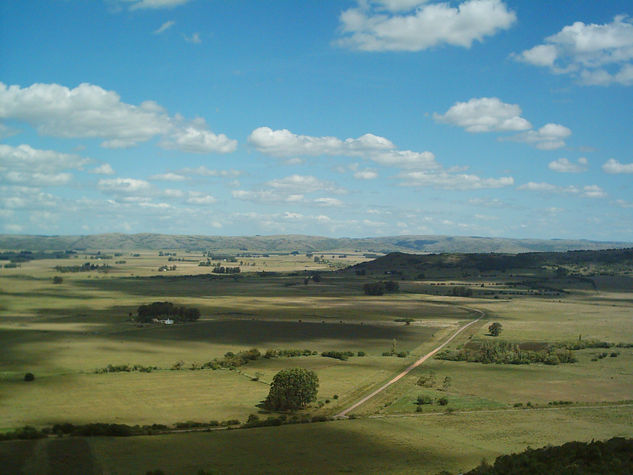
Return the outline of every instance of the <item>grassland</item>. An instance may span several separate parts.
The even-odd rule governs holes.
[[[474,308],[485,312],[488,317],[459,336],[448,348],[456,349],[470,341],[488,341],[487,327],[492,320],[503,324],[502,340],[539,346],[591,339],[617,343],[633,343],[631,275],[627,271],[592,277],[594,285],[581,278],[555,276],[549,268],[523,269],[479,275],[440,271],[400,280],[400,292],[373,297],[362,294],[363,283],[392,278],[381,269],[361,275],[341,269],[368,260],[360,253],[325,252],[319,262],[305,255],[277,255],[237,258],[241,271],[238,275],[217,275],[197,263],[207,259],[201,253],[178,251],[176,262],[153,251],[100,250],[114,259],[96,260],[93,252],[63,259],[35,260],[0,271],[0,430],[9,430],[27,424],[40,427],[60,422],[108,422],[142,424],[239,419],[258,412],[275,372],[294,365],[316,371],[320,379],[318,399],[305,413],[330,416],[346,408],[446,339],[456,328],[475,317]],[[534,445],[633,434],[631,399],[633,394],[633,348],[612,348],[618,356],[595,359],[604,349],[588,348],[574,352],[577,363],[555,365],[502,365],[430,360],[353,412],[362,419],[316,424],[125,439],[76,439],[79,446],[65,440],[0,442],[0,456],[29,473],[41,473],[41,466],[67,474],[70,461],[51,455],[63,451],[92,454],[76,462],[87,473],[140,473],[158,467],[170,473],[194,473],[200,468],[234,472],[358,472],[429,473],[470,468],[483,458]],[[367,354],[341,361],[316,355],[293,358],[259,359],[233,370],[188,370],[190,366],[254,347],[260,349],[348,350]],[[202,316],[198,322],[171,326],[139,325],[130,318],[138,306],[158,299],[199,308]],[[53,267],[78,265],[86,262],[111,263],[109,272],[57,273]],[[158,367],[150,373],[95,373],[109,364],[136,364]],[[474,290],[471,298],[448,295],[455,286]],[[407,357],[382,356],[394,343]],[[420,377],[434,373],[434,383],[420,386]],[[434,404],[416,405],[417,396],[429,396]],[[571,407],[553,408],[552,401],[569,401]],[[176,271],[158,272],[160,265],[177,265]],[[25,372],[35,373],[34,382],[23,382]],[[322,281],[304,280],[317,271]],[[269,453],[280,454],[282,446],[288,451],[271,461]],[[171,370],[175,362],[183,362],[183,370]],[[61,285],[52,283],[55,275],[63,277]],[[448,400],[446,407],[436,403],[441,397]],[[537,409],[515,409],[528,403]]]

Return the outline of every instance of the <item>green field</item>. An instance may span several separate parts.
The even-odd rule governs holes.
[[[302,414],[329,416],[339,413],[447,339],[458,328],[484,311],[487,317],[461,334],[447,347],[455,351],[470,341],[506,341],[536,347],[588,340],[633,344],[631,278],[625,274],[596,277],[595,288],[579,280],[548,277],[548,270],[520,270],[524,275],[448,276],[400,281],[400,292],[371,297],[362,293],[363,284],[389,278],[382,272],[360,275],[339,269],[367,260],[360,254],[326,254],[320,263],[304,255],[277,255],[243,259],[240,275],[212,275],[210,267],[198,266],[203,254],[179,251],[176,263],[154,251],[133,252],[105,261],[113,267],[107,272],[56,272],[54,267],[95,262],[85,256],[29,261],[16,268],[0,269],[0,430],[7,431],[26,425],[44,427],[59,423],[109,422],[133,425],[172,424],[183,421],[246,420],[250,414],[259,414],[273,376],[281,369],[298,366],[316,371],[320,380],[318,399]],[[574,352],[577,362],[570,364],[501,365],[431,359],[352,412],[361,419],[254,429],[113,439],[109,438],[0,442],[1,455],[30,474],[50,465],[52,473],[67,473],[75,455],[81,473],[139,473],[156,467],[171,473],[193,473],[200,468],[229,472],[358,472],[429,473],[470,468],[486,457],[549,443],[632,434],[633,348],[586,348]],[[132,319],[141,304],[165,300],[201,310],[198,322],[172,325],[138,324]],[[191,369],[224,354],[251,349],[310,349],[312,356],[260,359],[231,370]],[[153,372],[96,373],[110,364],[153,366]],[[321,351],[365,352],[346,361],[322,357]],[[559,291],[535,291],[512,284],[519,277]],[[475,289],[472,297],[452,297],[446,291],[456,286]],[[503,332],[497,339],[486,334],[491,321],[502,322]],[[287,447],[285,457],[269,460],[268,453]],[[314,271],[320,272],[321,282],[303,280]],[[158,272],[160,265],[177,264],[176,271]],[[394,347],[405,357],[381,356]],[[417,384],[430,373],[433,377],[431,384]],[[35,382],[24,382],[26,372],[35,374]],[[418,397],[427,397],[431,404],[417,404]],[[564,401],[571,406],[551,406],[553,401]],[[54,285],[53,276],[61,276],[64,282]],[[70,459],[54,455],[68,450]]]

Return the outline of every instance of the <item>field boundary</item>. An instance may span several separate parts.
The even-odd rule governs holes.
[[[468,310],[476,312],[479,316],[478,318],[462,326],[445,341],[440,345],[411,364],[401,372],[383,385],[347,408],[334,416],[336,418],[348,418],[347,414],[360,406],[403,378],[410,372],[422,364],[442,349],[466,329],[486,317],[485,311],[468,307],[461,307]]]

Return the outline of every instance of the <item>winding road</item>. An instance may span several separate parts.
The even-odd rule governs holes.
[[[461,327],[439,346],[425,355],[421,357],[396,376],[382,386],[375,390],[352,405],[334,416],[336,418],[346,418],[348,413],[354,410],[404,377],[415,368],[419,366],[438,352],[451,342],[455,338],[466,329],[479,321],[486,316],[484,312],[480,310],[466,307],[461,307],[468,310],[473,311],[479,314],[478,318],[468,323]]]

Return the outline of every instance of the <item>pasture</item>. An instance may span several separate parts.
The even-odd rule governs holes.
[[[103,260],[113,267],[107,272],[57,272],[54,267],[96,262],[92,252],[84,256],[25,262],[19,268],[0,269],[0,432],[27,425],[42,427],[64,422],[76,423],[105,422],[142,425],[236,419],[244,423],[250,414],[266,414],[260,407],[274,375],[283,368],[300,367],[316,371],[320,380],[317,400],[302,413],[331,417],[381,385],[419,357],[434,349],[481,309],[487,317],[456,338],[447,348],[453,351],[472,341],[506,341],[539,347],[588,340],[633,344],[633,295],[628,274],[595,278],[595,288],[577,279],[547,280],[547,270],[535,274],[557,292],[517,289],[508,275],[462,277],[435,275],[399,281],[401,291],[368,297],[362,290],[365,283],[391,278],[383,273],[360,275],[339,269],[367,259],[360,254],[329,253],[317,262],[305,255],[274,255],[237,258],[238,263],[217,261],[224,266],[240,265],[242,272],[234,275],[215,274],[197,263],[207,259],[200,253],[177,252],[177,256],[158,256],[156,251],[142,251]],[[131,473],[160,467],[170,473],[194,473],[199,467],[224,472],[283,471],[282,459],[268,462],[264,455],[278,444],[289,444],[288,460],[299,459],[302,445],[305,464],[296,466],[299,472],[338,470],[408,472],[432,473],[475,466],[482,458],[541,444],[633,434],[629,401],[633,392],[633,347],[607,349],[587,348],[572,352],[578,361],[571,364],[500,365],[431,359],[352,412],[361,419],[320,424],[132,438],[124,441],[107,438],[84,439],[92,457],[79,463],[96,473]],[[72,453],[75,447],[70,441],[0,442],[0,451],[14,450],[13,463],[25,467],[26,473],[37,473],[38,462],[62,467],[67,460],[50,459],[56,442]],[[199,321],[169,326],[136,323],[133,318],[139,305],[164,300],[201,310]],[[234,369],[199,369],[205,362],[251,348],[311,350],[312,356],[261,358]],[[107,365],[154,366],[153,372],[96,373]],[[343,361],[319,355],[331,350],[365,354]],[[474,289],[472,297],[449,296],[446,290],[456,286]],[[488,336],[488,325],[495,320],[504,326],[500,337]],[[195,455],[218,452],[214,447],[233,447],[221,456]],[[560,426],[556,434],[541,425],[554,422]],[[158,271],[162,265],[177,265],[176,271]],[[553,401],[565,401],[571,407],[552,407]],[[34,373],[36,381],[24,382],[26,372]],[[382,356],[394,349],[404,357]],[[433,383],[418,384],[431,373]],[[429,404],[417,404],[419,397],[433,401]],[[604,351],[618,355],[597,358]],[[374,449],[377,456],[361,459]],[[53,283],[54,276],[62,276],[62,283]],[[162,454],[153,463],[150,453]],[[482,433],[496,440],[488,444]],[[239,446],[247,456],[237,457]],[[113,457],[122,451],[130,456]],[[310,277],[318,271],[320,281]]]

